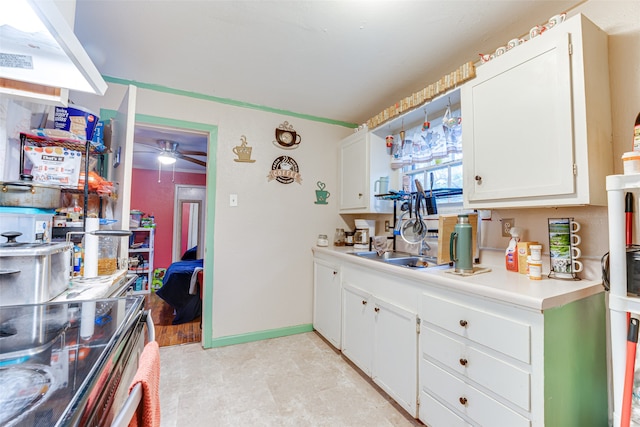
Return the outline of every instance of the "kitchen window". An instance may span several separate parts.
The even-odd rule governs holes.
[[[439,206],[455,206],[462,205],[462,189],[463,183],[462,172],[462,141],[460,111],[456,110],[450,113],[448,109],[443,118],[428,126],[420,125],[410,129],[406,133],[407,137],[402,147],[403,164],[402,173],[410,178],[410,191],[416,191],[415,180],[419,181],[427,193],[432,189],[437,196]]]

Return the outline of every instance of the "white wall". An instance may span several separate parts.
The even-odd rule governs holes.
[[[213,339],[312,323],[312,248],[319,233],[333,237],[334,228],[345,226],[337,212],[337,142],[353,131],[344,127],[262,111],[158,92],[138,88],[136,113],[218,126],[218,141],[215,195],[215,247],[206,250],[214,255],[213,296]],[[281,155],[290,155],[299,165],[303,183],[283,184],[266,180],[273,161]],[[97,111],[101,108],[117,110],[124,92],[124,86],[111,84],[103,98],[73,94],[72,98],[75,103]],[[302,142],[296,150],[284,150],[273,145],[275,128],[287,120],[302,137]],[[256,163],[234,162],[233,147],[240,144],[241,134],[246,136],[248,145],[253,147],[252,157]],[[317,181],[322,181],[332,194],[327,205],[314,204]],[[229,194],[238,194],[238,207],[229,207]],[[209,196],[214,192],[208,189]]]

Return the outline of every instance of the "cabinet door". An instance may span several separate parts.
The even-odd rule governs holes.
[[[417,314],[398,306],[376,298],[373,305],[374,317],[374,328],[372,377],[375,382],[407,411],[413,416],[417,418],[417,344],[418,340],[417,327]]]
[[[370,306],[372,303],[370,294],[358,288],[348,284],[344,284],[342,293],[343,297],[342,343],[342,352],[347,357],[366,374],[370,376],[371,372],[373,345],[373,310]]]
[[[314,263],[314,300],[313,323],[314,328],[332,344],[340,350],[341,332],[341,290],[339,269],[335,266],[316,260]]]
[[[575,193],[572,97],[572,82],[569,34],[558,28],[556,32],[551,31],[478,68],[478,77],[464,86],[462,97],[465,200],[472,206],[472,202],[563,195],[569,195]]]
[[[368,207],[369,193],[369,171],[367,167],[368,160],[367,135],[365,132],[358,132],[347,138],[343,141],[340,147],[340,183],[341,187],[340,200],[340,209],[364,209]]]
[[[428,393],[421,391],[420,408],[420,415],[419,419],[429,426],[436,427],[442,426],[445,427],[468,427],[472,426],[448,408],[443,405]]]

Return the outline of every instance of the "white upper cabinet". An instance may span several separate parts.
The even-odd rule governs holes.
[[[397,188],[394,184],[398,182],[393,178],[394,174],[390,167],[390,156],[388,155],[384,139],[379,137],[372,133],[365,130],[361,130],[342,140],[339,151],[340,213],[393,213],[393,203],[385,200],[376,200],[375,195],[375,182],[381,177],[390,177],[392,185]]]
[[[606,205],[605,177],[613,171],[607,40],[607,35],[582,15],[578,15],[477,68],[477,78],[462,87],[464,202],[465,208],[495,208],[584,205]]]

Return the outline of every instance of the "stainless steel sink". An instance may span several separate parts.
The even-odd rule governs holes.
[[[391,251],[383,253],[382,255],[378,255],[377,251],[364,251],[360,252],[351,252],[350,254],[360,257],[373,260],[382,261],[399,258],[406,258],[412,256],[410,253],[402,252]]]
[[[422,256],[416,256],[409,253],[392,251],[393,252],[386,252],[380,256],[374,251],[364,251],[362,252],[353,252],[350,254],[364,258],[387,263],[389,264],[411,268],[425,268],[434,266],[438,266],[434,258]]]
[[[395,265],[412,268],[423,268],[432,267],[437,265],[430,257],[413,256],[402,258],[397,258],[384,260],[384,262]]]

